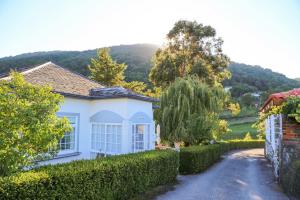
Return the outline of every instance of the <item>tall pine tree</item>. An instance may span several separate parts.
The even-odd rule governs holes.
[[[90,74],[91,79],[92,79],[100,83],[104,84],[108,86],[119,86],[123,84],[124,78],[124,72],[127,66],[124,64],[120,64],[113,60],[110,55],[109,53],[109,49],[107,48],[103,48],[97,51],[97,57],[91,59],[91,63],[88,67]]]

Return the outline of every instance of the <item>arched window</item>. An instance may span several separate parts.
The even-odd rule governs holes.
[[[122,126],[123,118],[119,115],[116,113],[109,111],[102,111],[97,113],[90,118],[90,120],[92,124],[92,141],[91,146],[93,151],[96,152],[106,154],[120,154],[122,145],[121,146],[122,130]]]

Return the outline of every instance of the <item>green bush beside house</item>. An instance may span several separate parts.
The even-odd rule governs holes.
[[[234,149],[255,148],[264,146],[264,140],[253,140],[249,141],[238,140],[234,141],[228,141],[211,145],[200,145],[181,148],[180,153],[172,150],[158,150],[132,154],[116,156],[93,160],[81,160],[63,164],[44,166],[37,169],[0,178],[0,199],[10,200],[27,199],[113,199],[119,200],[132,198],[156,187],[174,182],[178,173],[183,174],[192,174],[201,172],[220,160],[222,154]]]
[[[160,151],[152,151],[134,154],[115,156],[101,159],[76,161],[70,163],[51,166],[47,166],[34,170],[17,174],[9,177],[4,177],[0,178],[0,199],[10,200],[25,199],[129,199],[154,187],[170,183],[176,180],[178,172],[179,161],[178,152],[170,150],[162,150]]]

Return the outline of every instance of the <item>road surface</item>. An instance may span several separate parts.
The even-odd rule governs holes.
[[[179,176],[179,184],[175,186],[174,190],[168,192],[155,198],[158,200],[285,200],[289,198],[284,194],[282,192],[274,180],[271,167],[265,159],[263,153],[263,149],[253,149],[249,150],[241,150],[232,152],[226,155],[222,161],[216,164],[206,171],[197,175]]]

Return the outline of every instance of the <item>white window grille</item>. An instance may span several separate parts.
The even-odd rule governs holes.
[[[150,127],[149,124],[135,124],[133,125],[132,126],[132,152],[138,152],[150,149],[150,136],[149,131]]]
[[[121,143],[122,125],[118,124],[109,124],[95,123],[93,124],[92,125],[92,142],[91,146],[94,151],[103,153],[108,154],[120,154],[121,152]]]
[[[59,150],[62,151],[74,150],[75,148],[75,137],[78,125],[78,118],[75,116],[65,116],[68,118],[69,122],[72,127],[72,129],[71,131],[64,134],[63,138],[59,141],[58,146]]]

